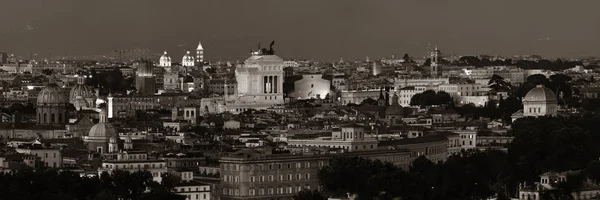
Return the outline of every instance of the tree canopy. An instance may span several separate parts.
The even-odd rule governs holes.
[[[19,199],[81,199],[85,200],[90,199],[108,199],[115,200],[119,198],[135,200],[167,199],[184,200],[184,197],[173,193],[173,184],[160,184],[153,181],[150,172],[137,172],[131,173],[124,171],[116,171],[112,176],[105,173],[98,177],[82,177],[78,173],[69,171],[63,171],[59,172],[51,169],[38,169],[34,170],[22,170],[9,173],[0,173],[0,196],[5,197],[19,197]],[[164,180],[174,180],[167,176]]]
[[[421,93],[416,94],[411,97],[410,105],[413,106],[419,106],[423,107],[435,105],[448,105],[452,104],[453,99],[452,98],[448,93],[444,91],[440,91],[436,92],[432,90],[428,90]]]

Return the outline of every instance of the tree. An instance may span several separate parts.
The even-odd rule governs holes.
[[[424,63],[423,66],[431,66],[431,58],[427,58]]]
[[[510,170],[511,183],[513,186],[524,181],[533,182],[538,179],[538,175],[544,172],[551,171],[560,171],[577,170],[585,168],[591,160],[595,160],[600,154],[597,146],[593,143],[599,141],[597,136],[592,135],[589,130],[595,130],[580,127],[577,123],[588,123],[580,120],[569,120],[558,118],[541,117],[537,118],[522,118],[513,123],[513,130],[512,134],[515,136],[509,147],[507,160]]]
[[[410,105],[413,106],[418,106],[423,107],[435,105],[448,105],[452,103],[452,98],[449,94],[444,91],[440,91],[436,92],[432,90],[428,90],[421,93],[416,94],[411,97]]]
[[[492,89],[497,92],[507,92],[512,90],[512,85],[504,80],[504,78],[498,75],[494,74],[490,79],[488,83],[488,86]]]
[[[364,100],[359,104],[362,105],[375,105],[379,104],[376,102],[378,101],[371,98],[368,98]]]
[[[301,191],[295,195],[293,197],[294,200],[324,200],[328,199],[321,194],[321,193],[316,190],[303,190]]]
[[[412,61],[410,57],[406,52],[403,57],[404,62],[407,63],[411,63]]]
[[[44,69],[42,70],[42,74],[43,74],[47,76],[51,75],[53,72],[53,70],[51,69]]]

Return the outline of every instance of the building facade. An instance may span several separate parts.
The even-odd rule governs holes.
[[[136,64],[136,69],[137,67],[135,82],[136,80],[136,89],[138,94],[145,95],[151,95],[155,94],[155,90],[156,82],[155,78],[153,75],[153,65],[152,63],[148,61],[143,60],[137,63]]]

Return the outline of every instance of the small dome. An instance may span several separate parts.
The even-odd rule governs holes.
[[[166,51],[165,51],[163,55],[160,57],[159,62],[160,66],[166,66],[166,67],[170,66],[172,61],[170,56],[168,55]]]
[[[189,65],[191,64],[192,66],[195,61],[194,57],[191,55],[190,51],[186,51],[188,52],[183,56],[182,60],[182,64],[185,66]]]
[[[527,93],[523,99],[523,102],[544,102],[553,103],[557,102],[557,98],[555,93],[551,90],[548,88],[541,85],[538,85]]]
[[[89,132],[88,137],[97,138],[104,138],[108,139],[112,137],[117,137],[116,129],[109,123],[108,122],[108,115],[106,109],[102,109],[99,114],[99,123],[98,123],[91,128]]]
[[[37,101],[37,105],[55,105],[66,104],[69,102],[62,88],[55,83],[54,78],[55,77],[51,77],[50,82],[47,86],[42,89],[38,95]]]
[[[81,108],[88,108],[90,107],[88,102],[86,102],[88,101],[82,98],[84,97],[78,96],[77,96],[75,100],[72,103],[76,109],[77,110],[81,110]]]
[[[98,137],[107,138],[116,137],[116,130],[111,124],[105,123],[98,123],[91,128],[88,135],[90,137]]]
[[[171,62],[171,57],[168,55],[166,51],[165,51],[163,55],[160,57],[160,61],[163,62]]]

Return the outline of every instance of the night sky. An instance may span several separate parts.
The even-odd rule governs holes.
[[[393,54],[401,56],[406,52],[414,56],[425,56],[429,42],[433,45],[437,42],[444,53],[471,54],[483,53],[510,56],[516,54],[539,54],[550,57],[597,56],[600,52],[600,0],[361,0],[30,0],[3,0],[0,4],[0,51],[12,52],[25,57],[31,51],[42,54],[68,51],[70,55],[89,55],[106,53],[118,49],[148,48],[154,52],[161,53],[166,49],[178,62],[187,49],[194,50],[201,39],[205,50],[205,59],[246,58],[250,50],[256,48],[258,41],[267,47],[271,40],[276,40],[275,48],[278,55],[287,58],[314,58],[332,61],[344,56],[344,60],[387,57]]]

